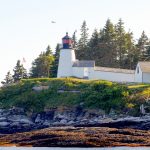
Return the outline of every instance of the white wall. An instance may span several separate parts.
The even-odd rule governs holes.
[[[146,83],[150,83],[150,73],[143,73],[143,82]]]
[[[73,67],[73,76],[80,78],[86,78],[84,77],[89,78],[90,70],[93,68],[89,67]]]
[[[135,71],[135,82],[143,82],[143,75],[139,64],[138,63]]]
[[[89,79],[99,79],[112,81],[121,82],[134,82],[134,74],[121,73],[109,72],[99,71],[92,69],[91,68],[89,75]]]
[[[84,76],[84,67],[73,67],[73,75],[74,77],[83,78]]]
[[[59,62],[58,69],[57,77],[59,78],[60,77],[66,77],[73,76],[73,71],[72,67],[73,63],[76,59],[75,57],[75,53],[73,49],[61,49],[60,52]]]

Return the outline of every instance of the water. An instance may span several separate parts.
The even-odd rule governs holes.
[[[120,147],[106,148],[60,148],[46,147],[0,147],[0,150],[150,150],[150,147],[136,147],[138,148],[134,147]]]

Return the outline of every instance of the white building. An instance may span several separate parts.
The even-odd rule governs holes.
[[[75,55],[75,51],[71,48],[72,41],[70,37],[68,36],[68,32],[65,37],[61,40],[63,40],[63,47],[60,51],[60,55],[58,69],[57,77],[59,78],[64,77],[73,77],[89,79],[97,79],[113,81],[118,82],[141,82],[150,83],[150,62],[139,62],[135,71],[133,70],[123,69],[115,68],[101,67],[95,66],[95,61],[77,60]]]
[[[137,65],[135,72],[135,82],[150,83],[150,62],[139,62]]]

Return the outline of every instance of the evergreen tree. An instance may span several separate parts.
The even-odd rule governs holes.
[[[5,86],[9,85],[13,83],[14,83],[13,77],[12,76],[10,72],[11,71],[8,71],[4,80],[5,81],[0,82]]]
[[[138,60],[137,61],[137,56],[138,54],[135,48],[135,46],[133,38],[133,33],[131,32],[126,32],[124,27],[124,23],[123,23],[122,19],[119,19],[119,20],[116,26],[115,25],[116,35],[116,47],[117,57],[118,67],[123,68],[129,69],[133,69],[135,68],[135,64],[136,64]]]
[[[150,42],[148,46],[147,44],[147,56],[145,60],[148,61],[150,61]]]
[[[31,70],[29,71],[31,71],[30,76],[33,78],[48,77],[50,77],[52,73],[51,67],[52,69],[52,64],[54,60],[52,52],[50,48],[50,47],[49,45],[46,49],[46,52],[43,52],[33,61]]]
[[[95,29],[92,35],[92,36],[89,41],[88,46],[87,52],[87,56],[89,60],[95,60],[98,64],[99,59],[98,54],[98,50],[99,38],[99,34],[97,30],[98,29]]]
[[[79,59],[86,59],[87,58],[86,51],[88,47],[87,48],[88,40],[88,29],[86,23],[86,21],[84,21],[81,27],[81,36],[78,42],[77,47],[77,52],[76,52],[78,60]]]
[[[54,56],[54,59],[52,67],[52,77],[57,77],[58,66],[59,60],[60,49],[60,45],[58,44],[57,44]]]
[[[149,55],[150,41],[149,41],[147,36],[144,31],[143,31],[140,38],[139,38],[138,42],[137,47],[139,54],[139,60],[141,61],[148,60],[150,55]]]
[[[127,52],[126,45],[125,47],[126,43],[125,44],[126,40],[126,35],[124,27],[124,23],[123,23],[122,19],[119,19],[119,20],[116,26],[116,30],[117,38],[116,43],[117,49],[116,47],[117,54],[117,58],[119,67],[121,68],[123,67],[124,69],[124,62],[126,58]]]
[[[136,48],[135,47],[134,41],[133,38],[133,33],[131,32],[129,32],[125,34],[126,43],[125,41],[126,54],[124,54],[124,61],[122,63],[124,68],[131,69],[135,69],[136,66],[138,61],[138,53]]]
[[[116,36],[114,26],[112,22],[111,22],[109,18],[106,22],[106,23],[103,29],[100,30],[99,38],[98,51],[97,56],[98,54],[99,60],[98,62],[97,63],[96,61],[97,65],[109,67],[114,67],[116,64],[116,49],[115,40]]]
[[[18,60],[16,65],[13,70],[14,72],[13,76],[14,82],[17,82],[21,80],[21,79],[25,79],[29,77],[27,75],[27,71],[23,66],[23,64],[21,64],[20,60]]]
[[[72,38],[73,42],[73,49],[75,49],[76,51],[77,43],[76,32],[77,32],[76,30],[73,34]]]
[[[48,45],[46,49],[45,55],[47,56],[52,55],[53,55],[52,51],[49,45]]]

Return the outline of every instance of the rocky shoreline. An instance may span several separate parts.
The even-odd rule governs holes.
[[[62,110],[58,109],[54,109],[39,113],[34,113],[30,115],[26,114],[24,110],[20,108],[14,108],[6,110],[7,109],[0,109],[0,133],[3,134],[9,134],[19,132],[23,132],[28,131],[45,128],[52,127],[64,126],[85,127],[100,127],[121,128],[130,128],[144,130],[149,130],[150,128],[150,117],[149,115],[140,117],[133,117],[129,116],[121,117],[116,116],[104,115],[102,111],[88,110],[84,110],[78,107],[77,108],[71,109]]]
[[[27,114],[24,110],[20,108],[4,109],[0,109],[0,146],[26,146],[59,147],[92,147],[127,146],[150,146],[150,116],[133,117],[129,116],[119,117],[115,115],[105,115],[102,111],[88,110],[84,110],[79,107],[72,109],[55,109],[47,110],[43,112],[39,113]]]
[[[119,118],[107,116],[102,114],[102,112],[93,110],[84,110],[78,107],[77,108],[71,109],[62,110],[58,109],[54,109],[47,111],[39,113],[34,113],[31,115],[26,114],[24,110],[20,108],[13,108],[8,110],[4,109],[0,109],[0,133],[3,134],[9,134],[18,132],[22,132],[51,127],[65,126],[84,127],[100,127],[121,128],[130,128],[144,130],[149,130],[150,128],[150,116],[134,117],[125,117]]]

